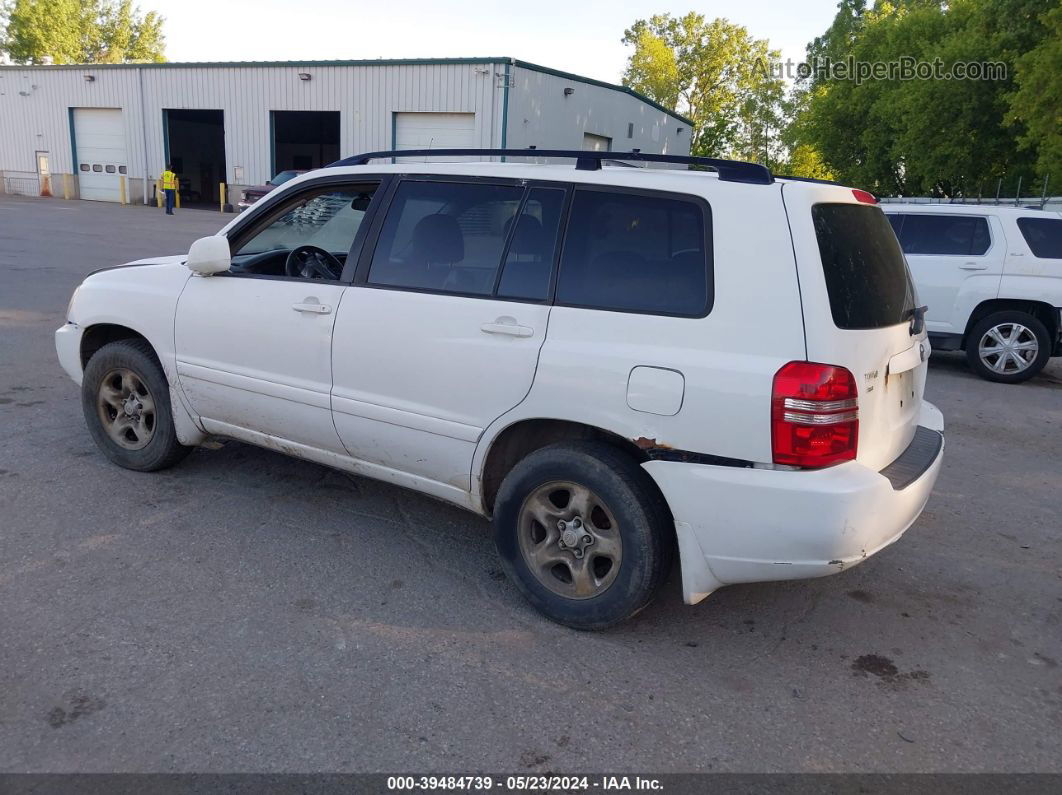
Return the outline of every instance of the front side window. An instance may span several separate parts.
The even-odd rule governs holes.
[[[978,216],[912,214],[895,214],[889,216],[905,254],[912,255],[976,256],[985,255],[991,244],[987,218]]]
[[[700,203],[668,196],[579,189],[573,199],[565,239],[557,290],[557,302],[587,308],[693,317],[704,317],[711,305],[709,267],[711,259],[710,214]]]
[[[520,186],[422,181],[405,181],[396,191],[376,245],[367,279],[369,284],[460,294],[485,296],[492,294],[505,245],[524,194],[524,188]]]
[[[249,274],[338,279],[378,186],[374,183],[366,185],[321,187],[300,195],[294,203],[286,202],[274,210],[245,242],[240,243],[233,256],[233,272]]]
[[[1024,217],[1017,220],[1018,227],[1035,257],[1042,258],[1062,259],[1062,219]]]

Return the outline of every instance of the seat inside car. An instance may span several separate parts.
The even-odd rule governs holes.
[[[437,214],[427,215],[419,221],[414,228],[411,240],[411,251],[408,263],[421,275],[417,282],[423,280],[422,286],[428,288],[442,288],[450,273],[452,266],[462,261],[465,256],[465,250],[463,234],[457,222],[451,215]]]

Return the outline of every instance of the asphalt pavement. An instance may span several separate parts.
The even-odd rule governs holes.
[[[947,446],[944,468],[927,510],[903,539],[857,568],[821,580],[728,587],[693,608],[682,604],[676,570],[660,599],[635,619],[603,634],[578,633],[550,623],[531,610],[500,570],[485,521],[420,495],[238,443],[196,453],[164,473],[140,474],[113,467],[97,452],[84,426],[77,389],[56,364],[52,335],[79,280],[96,268],[150,255],[179,253],[232,217],[185,209],[171,218],[151,208],[0,196],[0,770],[41,772],[184,771],[542,772],[691,771],[1062,771],[1062,361],[1021,387],[987,383],[972,375],[960,354],[934,354],[927,394],[945,413]]]

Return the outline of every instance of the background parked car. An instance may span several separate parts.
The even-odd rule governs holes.
[[[265,195],[279,186],[299,175],[306,173],[306,170],[285,170],[278,173],[263,185],[252,186],[244,190],[242,198],[238,205],[241,211],[249,207]]]
[[[926,325],[934,349],[965,351],[972,369],[987,380],[1013,384],[1029,379],[1043,369],[1049,357],[1062,354],[1062,213],[1035,209],[989,205],[936,205],[887,203],[882,206],[894,228],[909,263],[921,303],[928,306]]]

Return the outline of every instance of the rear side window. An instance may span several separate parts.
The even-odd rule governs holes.
[[[1024,217],[1017,220],[1018,227],[1035,257],[1040,258],[1055,258],[1062,259],[1062,219]]]
[[[368,282],[372,284],[471,295],[492,295],[505,244],[524,194],[524,187],[502,185],[406,181],[399,186],[387,215],[369,270]]]
[[[905,254],[913,255],[978,256],[986,254],[991,244],[987,218],[982,217],[954,215],[892,214],[890,219]]]
[[[703,318],[711,308],[710,271],[710,212],[699,203],[670,196],[578,189],[572,203],[562,256],[556,299],[558,303],[589,308]]]
[[[914,291],[902,252],[883,212],[876,207],[857,204],[817,204],[811,210],[834,322],[840,329],[866,329],[888,327],[908,321],[915,306]]]

